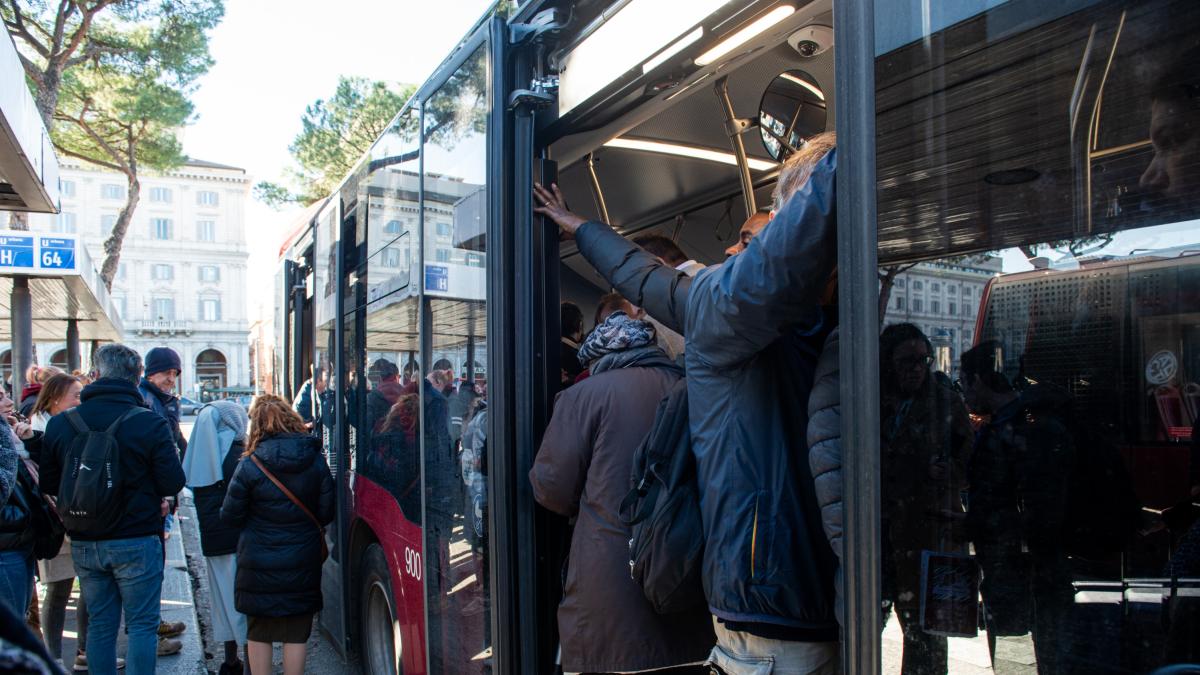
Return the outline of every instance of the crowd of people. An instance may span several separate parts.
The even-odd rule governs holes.
[[[303,673],[306,645],[315,613],[321,609],[320,570],[325,557],[324,527],[333,519],[333,481],[318,442],[289,403],[275,396],[259,396],[248,412],[232,401],[213,401],[200,410],[189,439],[183,433],[176,385],[183,368],[178,354],[164,346],[142,355],[123,344],[106,344],[95,351],[91,374],[68,374],[52,367],[31,367],[20,405],[0,388],[0,516],[0,622],[5,626],[0,670],[54,673],[67,669],[105,675],[124,670],[132,675],[154,674],[158,658],[181,653],[184,622],[163,622],[160,611],[167,540],[171,537],[178,496],[186,485],[193,493],[209,584],[213,637],[225,647],[220,673],[271,673],[272,643],[283,643],[285,673]],[[75,613],[76,653],[63,653],[67,608],[78,585]],[[127,640],[124,659],[116,655],[122,624]]]

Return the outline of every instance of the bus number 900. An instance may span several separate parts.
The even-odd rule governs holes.
[[[422,569],[420,553],[411,549],[406,547],[405,552],[406,573],[410,576],[417,580],[421,580],[421,573]]]

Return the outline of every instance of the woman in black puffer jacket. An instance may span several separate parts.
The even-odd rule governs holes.
[[[251,407],[247,451],[234,474],[221,509],[222,521],[243,529],[238,541],[235,603],[237,610],[247,616],[250,666],[253,673],[270,673],[272,643],[284,643],[284,672],[289,675],[303,672],[306,642],[311,631],[313,615],[322,608],[321,580],[324,546],[315,518],[322,527],[332,521],[334,514],[334,489],[331,474],[316,438],[306,432],[302,419],[279,396],[259,396]],[[304,507],[298,506],[270,479],[264,468],[287,488]]]

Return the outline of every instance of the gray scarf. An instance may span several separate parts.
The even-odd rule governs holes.
[[[653,325],[648,322],[631,318],[624,311],[617,311],[610,315],[592,331],[579,348],[578,359],[585,367],[593,361],[611,353],[634,349],[654,343],[656,334]]]

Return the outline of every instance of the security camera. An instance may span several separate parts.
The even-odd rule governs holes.
[[[814,24],[803,27],[788,38],[788,43],[804,58],[811,58],[823,53],[832,47],[834,43],[834,35],[833,30],[830,26]]]

